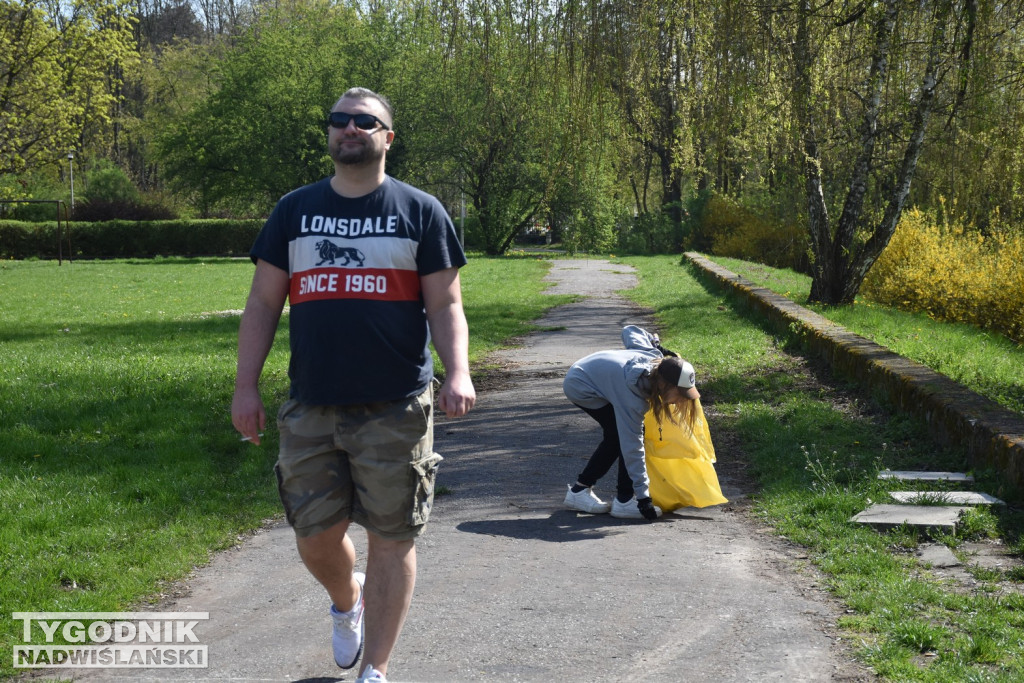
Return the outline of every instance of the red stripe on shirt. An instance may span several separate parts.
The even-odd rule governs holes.
[[[289,297],[291,305],[312,301],[325,300],[351,299],[389,301],[418,301],[420,297],[420,281],[418,273],[410,270],[363,268],[316,268],[292,274]]]

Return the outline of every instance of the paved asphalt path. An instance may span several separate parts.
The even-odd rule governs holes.
[[[437,498],[428,531],[418,542],[419,579],[408,622],[389,666],[391,681],[692,681],[725,682],[873,681],[842,647],[833,626],[840,610],[816,584],[798,549],[785,545],[746,513],[744,483],[730,476],[730,454],[717,443],[720,479],[730,504],[670,515],[651,524],[576,513],[562,508],[565,487],[580,471],[598,439],[598,425],[564,398],[560,382],[570,363],[590,352],[620,346],[620,328],[628,323],[654,324],[617,292],[636,284],[630,268],[600,260],[555,260],[549,293],[586,293],[587,299],[552,310],[521,348],[499,354],[503,379],[480,387],[477,408],[463,419],[436,421],[436,450],[445,457],[438,484],[451,491]],[[216,558],[181,587],[181,596],[162,610],[209,612],[210,619],[194,630],[209,650],[209,669],[181,670],[76,671],[75,680],[353,681],[356,670],[339,671],[331,660],[326,596],[300,564],[289,527],[277,523]],[[614,491],[614,470],[595,487],[606,500]],[[365,550],[365,534],[355,531],[357,550]],[[707,410],[714,439],[714,412]]]

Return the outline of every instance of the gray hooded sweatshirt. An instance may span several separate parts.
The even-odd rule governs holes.
[[[654,361],[663,355],[655,346],[658,338],[639,327],[630,325],[622,329],[622,338],[625,349],[602,351],[584,357],[571,366],[563,383],[564,394],[575,404],[590,409],[602,408],[610,403],[613,407],[625,467],[633,483],[635,493],[638,499],[650,497],[643,439],[644,418],[650,406],[645,396],[650,382],[649,375]]]

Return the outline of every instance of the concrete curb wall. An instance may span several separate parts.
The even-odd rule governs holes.
[[[898,410],[922,418],[940,441],[965,446],[973,469],[996,469],[1011,488],[1001,496],[1019,497],[1024,490],[1024,418],[921,364],[898,355],[884,347],[853,333],[815,313],[714,263],[698,253],[688,252],[684,256],[698,268],[742,297],[781,334],[797,334],[809,350],[830,364],[836,371],[888,399]]]

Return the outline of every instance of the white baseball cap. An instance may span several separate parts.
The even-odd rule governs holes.
[[[696,388],[695,371],[692,364],[680,358],[670,356],[663,359],[659,367],[659,373],[663,377],[685,391],[681,392],[690,399],[697,400],[700,395]]]

